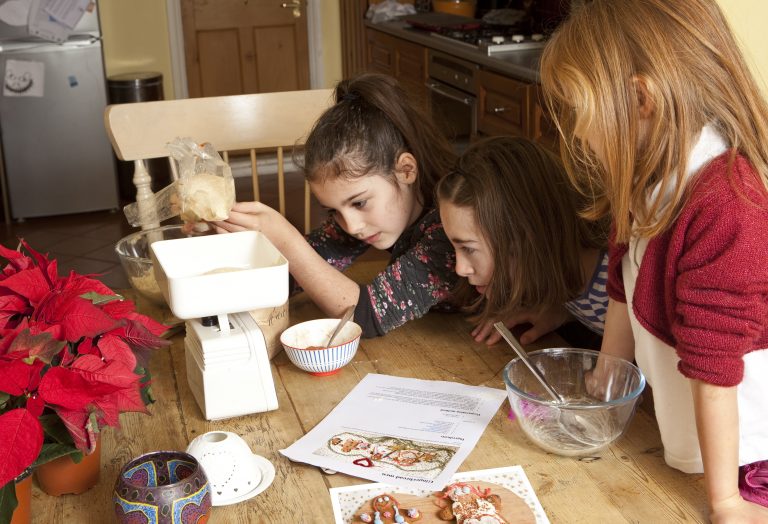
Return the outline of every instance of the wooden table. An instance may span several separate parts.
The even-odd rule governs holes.
[[[501,372],[506,363],[514,357],[513,350],[502,344],[489,348],[470,339],[470,325],[459,315],[431,313],[378,339],[363,339],[354,360],[339,373],[328,377],[314,377],[294,367],[282,351],[273,361],[273,374],[280,406],[278,410],[214,422],[206,421],[190,392],[187,382],[182,333],[173,337],[171,348],[157,351],[151,360],[152,389],[157,402],[149,407],[151,415],[126,414],[121,417],[122,429],[107,428],[103,434],[101,481],[89,491],[79,496],[50,497],[34,487],[32,505],[33,523],[114,523],[111,495],[120,467],[137,455],[156,450],[183,450],[194,437],[212,430],[233,431],[246,439],[253,452],[271,460],[277,471],[275,481],[265,492],[241,504],[213,508],[210,523],[333,523],[333,515],[328,488],[371,482],[342,474],[326,475],[316,467],[290,461],[277,452],[296,441],[327,415],[368,372],[504,388]],[[648,412],[639,409],[625,435],[597,457],[569,458],[546,453],[527,439],[516,423],[506,418],[510,407],[506,400],[459,471],[476,470],[521,464],[551,522],[556,523],[620,523],[705,522],[707,514],[705,493],[701,475],[686,475],[665,465],[657,425]],[[291,323],[321,316],[317,308],[301,295],[291,299]],[[530,348],[562,345],[558,337],[551,336]],[[142,310],[160,319],[164,312],[138,302]]]

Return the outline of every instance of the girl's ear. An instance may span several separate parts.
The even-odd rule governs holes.
[[[398,157],[395,169],[395,173],[397,181],[403,184],[412,184],[416,181],[418,174],[418,167],[416,159],[411,153],[405,152]]]
[[[655,105],[650,92],[648,80],[642,76],[636,74],[632,79],[632,83],[635,89],[638,106],[638,113],[641,119],[646,119],[652,116],[655,109]]]

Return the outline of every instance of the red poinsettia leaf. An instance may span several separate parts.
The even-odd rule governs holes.
[[[132,314],[135,312],[135,305],[133,301],[127,299],[123,299],[118,301],[114,301],[104,304],[103,310],[112,317],[116,319],[128,318]]]
[[[87,453],[91,450],[91,442],[92,430],[89,426],[90,418],[90,411],[72,410],[61,408],[53,408],[64,424],[72,438],[74,444],[78,450]],[[93,444],[95,447],[95,439],[93,439]]]
[[[51,324],[61,324],[63,331],[64,338],[68,341],[74,342],[83,337],[94,337],[111,330],[119,323],[107,315],[98,307],[86,300],[69,292],[63,292],[58,294],[38,309],[38,320]]]
[[[44,410],[45,404],[42,398],[37,395],[33,395],[27,399],[26,407],[33,416],[37,418],[41,416]]]
[[[72,272],[62,282],[62,289],[69,291],[76,295],[81,296],[88,294],[92,294],[96,297],[116,296],[114,292],[102,282],[96,279]],[[101,299],[93,300],[92,301],[89,296],[88,300],[97,304],[101,302]]]
[[[0,256],[8,261],[8,265],[3,268],[2,277],[0,277],[0,281],[7,277],[16,273],[16,272],[24,270],[34,266],[32,259],[17,250],[13,250],[0,245]]]
[[[47,254],[45,255],[36,251],[22,238],[18,240],[24,248],[34,258],[37,265],[48,278],[48,282],[52,285],[59,278],[56,270],[56,261],[48,258]]]
[[[97,344],[102,356],[107,362],[116,361],[122,362],[127,367],[133,370],[136,366],[136,358],[129,345],[117,336],[110,334],[106,334],[100,338]]]
[[[38,393],[48,405],[59,407],[71,410],[85,410],[94,399],[113,392],[120,387],[113,384],[90,380],[78,370],[59,367],[52,367],[44,374],[38,389]]]
[[[36,360],[30,364],[18,359],[12,360],[0,360],[0,391],[7,393],[14,396],[18,396],[35,390],[40,382],[41,372],[44,366],[42,362]]]
[[[38,420],[27,409],[17,408],[0,415],[0,486],[4,485],[14,479],[33,463],[42,448],[43,438],[43,430]]]
[[[0,297],[0,310],[5,314],[30,314],[32,309],[28,301],[13,292],[9,292],[8,290],[1,290],[5,292]]]
[[[137,388],[140,377],[133,372],[133,368],[128,368],[124,363],[119,361],[105,362],[95,355],[84,355],[74,361],[71,369],[77,372],[88,381],[93,384],[99,383],[112,385],[118,388],[132,387]]]
[[[142,323],[132,319],[125,319],[125,325],[114,332],[119,335],[135,349],[154,349],[170,345],[170,341],[159,337],[148,330]]]
[[[40,303],[45,296],[51,289],[51,285],[38,267],[33,267],[10,276],[0,283],[1,286],[25,298],[34,306]]]
[[[25,329],[17,335],[8,349],[8,354],[19,352],[26,352],[27,355],[36,357],[49,365],[53,357],[57,355],[66,344],[66,342],[54,339],[50,332],[44,332],[33,336],[30,330]]]
[[[84,338],[77,346],[77,353],[80,355],[94,355],[100,358],[101,356],[100,352],[94,343],[94,339],[90,338]]]
[[[119,413],[132,412],[147,413],[148,411],[142,399],[140,392],[138,388],[126,388],[117,391],[108,396],[98,400],[95,403],[100,410],[104,424],[115,427],[119,427]]]

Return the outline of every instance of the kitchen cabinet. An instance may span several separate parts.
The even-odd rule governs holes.
[[[387,74],[396,78],[400,84],[412,98],[416,104],[425,109],[427,108],[427,90],[426,86],[427,74],[427,50],[425,46],[402,39],[394,37],[383,32],[367,29],[366,34],[366,42],[367,46],[366,59],[367,71]]]
[[[531,84],[506,77],[490,71],[480,70],[477,75],[477,91],[478,95],[477,126],[478,132],[489,136],[502,135],[529,136],[530,120],[531,111],[530,106],[530,93]]]

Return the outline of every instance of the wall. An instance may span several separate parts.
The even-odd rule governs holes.
[[[322,4],[321,32],[322,44],[323,64],[324,70],[321,76],[323,80],[323,87],[334,87],[337,82],[342,79],[341,39],[340,30],[340,14],[339,1],[350,1],[348,0],[320,0]]]
[[[765,26],[765,21],[768,17],[768,3],[763,0],[717,0],[728,19],[734,32],[742,45],[742,49],[755,76],[762,89],[764,96],[768,99],[768,55],[765,51],[768,47],[768,33]]]
[[[168,33],[168,20],[166,12],[166,4],[164,0],[99,0],[100,19],[102,30],[106,72],[107,76],[140,71],[162,72],[163,78],[164,98],[169,99],[174,98],[173,81]]]

